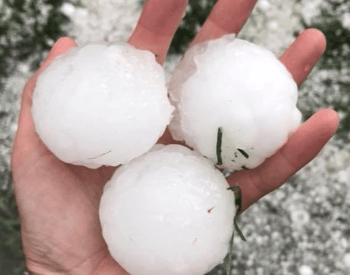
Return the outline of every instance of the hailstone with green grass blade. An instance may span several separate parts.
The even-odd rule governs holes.
[[[101,200],[99,213],[103,232],[103,236],[113,257],[128,273],[135,275],[203,275],[222,262],[229,249],[230,239],[233,233],[233,221],[235,214],[235,200],[234,195],[223,175],[214,166],[211,162],[188,148],[178,145],[157,145],[152,151],[119,168],[105,187]]]
[[[189,49],[175,70],[169,85],[171,100],[177,108],[170,126],[170,131],[175,139],[184,141],[190,146],[222,167],[231,170],[249,169],[257,166],[283,146],[301,122],[301,114],[296,105],[298,93],[297,85],[283,64],[269,51],[262,47],[234,37],[234,35],[227,35],[218,39],[196,45]]]
[[[137,49],[127,44],[92,44],[81,47],[74,47],[56,58],[39,76],[34,92],[33,99],[32,113],[37,133],[49,149],[62,161],[91,168],[96,168],[103,165],[115,166],[126,163],[143,154],[152,148],[164,131],[170,120],[173,109],[167,97],[167,90],[163,68],[156,62],[155,57],[151,52]]]

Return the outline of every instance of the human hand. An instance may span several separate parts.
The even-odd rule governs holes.
[[[48,65],[54,57],[75,45],[74,41],[65,37],[57,42],[40,68],[28,82],[23,93],[19,122],[12,155],[12,166],[15,194],[20,216],[23,247],[28,269],[35,274],[127,274],[111,257],[103,240],[98,215],[99,202],[104,185],[114,172],[114,168],[104,167],[94,170],[61,162],[44,146],[35,131],[30,111],[32,94],[38,76]],[[303,124],[283,148],[257,168],[249,171],[240,171],[229,177],[229,184],[241,186],[243,196],[243,209],[247,208],[261,197],[277,188],[298,170],[315,157],[336,130],[338,123],[338,116],[332,110],[321,110]],[[135,47],[152,51],[156,56],[158,63],[163,62],[174,33],[180,22],[188,0],[148,0],[138,23],[129,41]],[[249,15],[256,1],[252,0],[219,0],[194,40],[192,44],[216,38],[227,33],[238,33]],[[280,58],[299,85],[304,80],[325,49],[325,38],[318,30],[306,30],[286,51]],[[174,143],[167,131],[160,141],[165,144]]]
[[[46,148],[36,133],[31,115],[32,95],[38,75],[42,72],[57,55],[76,45],[74,41],[68,38],[63,38],[56,42],[46,59],[39,69],[27,83],[22,94],[22,101],[17,131],[13,148],[11,163],[15,196],[19,212],[23,250],[28,270],[34,274],[91,274],[98,269],[98,274],[126,274],[110,256],[101,234],[101,228],[98,216],[99,203],[103,187],[116,168],[104,167],[95,170],[91,170],[84,167],[67,164],[60,161]]]

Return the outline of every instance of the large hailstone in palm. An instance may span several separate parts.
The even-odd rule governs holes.
[[[269,51],[262,47],[234,37],[234,35],[227,35],[215,40],[196,45],[189,49],[175,70],[169,85],[171,100],[177,108],[169,129],[176,140],[184,140],[187,144],[224,168],[231,170],[237,170],[256,167],[280,148],[299,125],[301,120],[301,114],[296,106],[298,89],[291,75],[280,61]]]
[[[222,262],[229,249],[230,239],[233,233],[233,220],[235,213],[234,193],[228,189],[229,186],[224,177],[214,166],[210,161],[187,148],[179,145],[157,145],[152,151],[119,168],[105,187],[101,200],[99,212],[104,238],[111,254],[120,265],[129,273],[135,275],[203,275]]]
[[[173,109],[167,97],[167,91],[163,69],[156,61],[154,56],[151,52],[137,49],[127,44],[92,44],[82,47],[74,47],[56,58],[38,78],[33,97],[32,113],[36,130],[47,147],[62,161],[94,168],[104,165],[115,166],[126,163],[146,152],[155,144],[164,131],[170,120]]]

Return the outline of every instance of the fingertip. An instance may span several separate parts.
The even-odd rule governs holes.
[[[315,51],[316,51],[321,55],[325,52],[326,48],[327,41],[325,36],[321,30],[314,28],[307,28],[309,29],[305,29],[300,35],[301,38],[302,36],[309,41],[309,45],[313,47]]]
[[[310,156],[312,157],[316,156],[321,149],[332,137],[336,133],[339,123],[339,117],[337,113],[333,110],[329,108],[325,108],[318,111],[310,117],[307,121],[302,124],[295,134],[295,138],[293,139],[295,144],[303,142],[305,144],[309,144],[305,147],[307,147],[313,151],[315,155]]]
[[[41,69],[46,67],[54,58],[63,53],[67,51],[69,48],[78,46],[77,45],[77,43],[72,39],[68,37],[61,37],[55,42],[41,66]]]
[[[55,42],[50,52],[50,56],[51,54],[56,56],[68,50],[69,48],[78,46],[77,45],[77,44],[74,40],[69,37],[61,37]]]
[[[286,67],[291,74],[298,85],[301,85],[310,73],[321,57],[324,52],[326,48],[326,39],[323,33],[319,30],[314,28],[310,28],[303,31],[295,40],[285,51],[280,57],[280,60]]]
[[[334,110],[330,108],[325,108],[320,110],[314,115],[320,116],[320,122],[321,120],[323,124],[325,129],[327,129],[330,134],[330,135],[334,135],[336,132],[338,128],[340,120],[339,118],[339,114]]]

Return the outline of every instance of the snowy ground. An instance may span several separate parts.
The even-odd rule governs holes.
[[[280,189],[269,195],[253,206],[241,217],[240,223],[248,241],[244,243],[236,239],[235,243],[236,251],[232,274],[249,275],[295,275],[326,275],[330,274],[341,275],[350,274],[350,227],[348,219],[350,208],[350,146],[332,140],[317,158]],[[72,19],[73,23],[70,28],[71,35],[81,44],[91,41],[110,41],[127,39],[136,23],[141,9],[138,4],[138,0],[112,0],[94,1],[83,0],[85,7],[79,9],[66,4],[63,9]],[[259,44],[263,44],[278,55],[293,39],[293,33],[301,30],[297,16],[301,14],[310,19],[317,11],[317,5],[321,0],[303,0],[300,5],[292,1],[260,0],[254,12],[254,20],[250,20],[242,32],[241,36]],[[5,93],[0,96],[0,139],[7,142],[0,142],[0,162],[0,175],[3,168],[8,166],[12,138],[16,130],[16,122],[19,105],[19,96],[26,79],[30,75],[24,65],[18,73],[9,79]],[[170,56],[164,66],[169,74],[180,56]],[[223,274],[223,267],[219,267],[209,274]],[[1,113],[12,113],[2,120]],[[313,85],[306,82],[305,86],[309,87]]]

